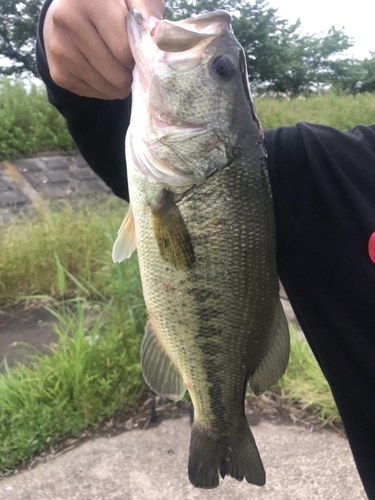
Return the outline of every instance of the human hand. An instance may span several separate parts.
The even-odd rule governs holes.
[[[164,0],[53,0],[46,14],[43,29],[44,43],[51,76],[56,84],[78,95],[103,99],[125,99],[131,91],[132,73],[134,62],[129,45],[126,30],[126,16],[128,11],[134,8],[140,10],[145,17],[153,16],[161,19],[164,12]]]

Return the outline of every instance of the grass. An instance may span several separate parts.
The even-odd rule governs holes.
[[[25,219],[15,218],[9,223],[0,225],[0,306],[15,304],[21,297],[35,295],[49,295],[54,297],[61,295],[55,275],[56,256],[65,269],[81,283],[88,281],[94,286],[102,280],[101,269],[106,267],[110,261],[111,246],[118,228],[127,210],[125,201],[110,199],[105,203],[95,204],[84,201],[79,205],[64,204],[58,209],[52,207],[43,214],[35,214]],[[65,294],[72,294],[77,287],[75,283],[67,276]]]
[[[64,120],[60,114],[48,103],[44,86],[28,85],[21,81],[13,78],[1,77],[0,85],[0,159],[11,159],[44,151],[57,150],[69,150],[74,148],[74,144],[67,130]],[[317,95],[308,99],[302,98],[292,99],[277,99],[269,97],[255,97],[255,103],[258,115],[264,128],[271,128],[283,125],[293,125],[299,121],[304,121],[329,125],[340,130],[347,130],[358,124],[369,124],[375,122],[375,96],[371,94],[360,94],[355,97],[348,95],[337,95],[332,92],[324,95]]]
[[[254,99],[258,116],[264,129],[273,128],[280,126],[291,126],[300,121],[305,121],[324,125],[328,125],[343,131],[348,130],[359,124],[367,125],[375,123],[375,94],[360,94],[355,97],[348,95],[337,95],[330,93],[325,95],[318,95],[307,99],[303,98],[289,99],[277,99],[269,97],[257,98]]]
[[[287,371],[277,384],[276,390],[283,394],[283,401],[291,404],[295,404],[300,408],[307,409],[321,419],[322,422],[329,422],[336,423],[340,422],[340,417],[328,384],[307,342],[299,338],[296,328],[290,324],[291,342],[291,352]]]
[[[28,233],[29,221],[17,221],[7,235],[7,245],[15,249],[12,262],[18,274],[13,275],[20,290],[30,291],[29,285],[33,282],[27,278],[28,268],[37,276],[39,288],[33,284],[35,293],[27,299],[48,304],[48,309],[55,318],[55,327],[59,340],[46,355],[36,352],[28,355],[28,364],[18,364],[11,369],[5,364],[0,375],[0,474],[6,474],[12,467],[64,438],[77,436],[87,425],[97,422],[121,408],[131,408],[145,390],[140,368],[139,349],[146,317],[136,256],[123,265],[114,265],[110,260],[110,249],[120,217],[111,217],[113,205],[110,201],[97,207],[102,216],[93,215],[93,211],[65,206],[34,220],[34,232]],[[3,302],[9,305],[21,296],[8,293],[3,287]],[[32,250],[30,261],[25,263],[24,252],[16,253],[21,241],[21,246]],[[85,266],[81,266],[80,259],[72,259],[81,252],[89,258]],[[4,267],[0,272],[3,284],[10,278]],[[65,237],[55,240],[50,234],[57,234],[64,227]],[[55,298],[42,294],[45,289],[53,292]],[[64,259],[69,268],[65,268],[60,259]],[[15,239],[12,246],[12,234]],[[35,249],[31,240],[35,241]]]

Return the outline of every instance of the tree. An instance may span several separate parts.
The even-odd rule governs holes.
[[[302,36],[298,32],[294,32],[291,37],[290,42],[287,46],[282,69],[278,74],[274,74],[266,86],[266,90],[295,97],[303,93],[308,94],[316,90],[321,87],[325,87],[331,83],[331,77],[334,66],[334,61],[333,56],[337,56],[352,45],[348,37],[343,32],[332,27],[324,37],[319,37],[312,35],[306,35]]]
[[[232,13],[233,19],[233,29],[246,54],[250,81],[257,90],[283,94],[294,97],[304,92],[309,92],[320,85],[330,81],[332,56],[339,54],[351,46],[352,42],[343,32],[332,27],[325,37],[321,38],[313,35],[300,35],[299,30],[301,24],[299,20],[292,24],[285,20],[281,19],[277,16],[277,9],[270,7],[266,0],[256,0],[250,4],[243,0],[230,1],[226,0],[197,0],[191,3],[186,0],[168,0],[166,13],[169,18],[175,20],[216,9],[225,9]]]
[[[43,4],[43,0],[29,0],[22,2],[15,0],[1,0],[0,7],[0,54],[5,57],[10,61],[10,65],[4,64],[0,64],[0,73],[5,74],[9,74],[20,73],[24,71],[31,72],[34,76],[38,76],[35,59],[35,40],[39,13]]]
[[[365,70],[363,66],[363,61],[355,59],[350,59],[349,58],[338,60],[333,62],[331,67],[332,69],[331,79],[332,87],[339,92],[341,91],[355,95],[361,91],[362,83],[365,77]]]
[[[248,65],[249,77],[253,88],[260,92],[271,92],[277,95],[286,95],[295,97],[302,93],[309,93],[320,87],[332,84],[336,87],[353,93],[366,91],[375,92],[375,54],[370,58],[363,61],[334,59],[353,44],[345,33],[332,27],[325,36],[301,35],[299,31],[300,21],[291,24],[277,15],[277,9],[270,7],[266,0],[254,0],[250,3],[246,0],[166,0],[166,18],[176,20],[217,9],[226,9],[233,15],[233,29],[245,51]],[[34,48],[39,13],[44,0],[0,0],[0,54],[6,58],[10,64],[0,64],[0,73],[7,74],[20,73],[26,71],[37,76]]]
[[[371,52],[371,57],[363,60],[351,59],[343,59],[332,62],[332,70],[331,79],[332,85],[335,90],[341,91],[355,95],[358,93],[367,92],[375,93],[375,53]]]
[[[256,84],[273,81],[277,75],[283,72],[284,62],[287,58],[287,47],[289,46],[291,37],[300,24],[299,21],[291,26],[284,20],[277,18],[277,9],[268,7],[268,3],[263,0],[257,0],[252,4],[239,0],[232,1],[222,0],[196,0],[193,4],[183,0],[167,0],[166,16],[171,19],[176,20],[189,16],[211,11],[215,9],[221,9],[228,10],[233,16],[232,22],[234,31],[246,54],[250,81]]]

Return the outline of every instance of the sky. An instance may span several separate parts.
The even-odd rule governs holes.
[[[347,35],[354,38],[355,46],[347,52],[348,57],[352,57],[362,59],[366,57],[370,57],[369,51],[375,52],[375,0],[355,0],[350,2],[345,0],[269,0],[269,6],[278,9],[278,18],[287,19],[292,25],[299,17],[301,21],[301,32],[313,34],[326,34],[330,27],[334,25],[338,29],[343,29]]]

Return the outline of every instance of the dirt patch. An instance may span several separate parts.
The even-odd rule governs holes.
[[[33,308],[27,309],[23,306],[17,306],[12,308],[0,309],[0,371],[5,358],[9,366],[13,366],[17,362],[24,362],[27,356],[27,354],[36,350],[46,352],[49,345],[58,341],[58,337],[54,330],[53,323],[53,317],[49,312],[42,308]]]

